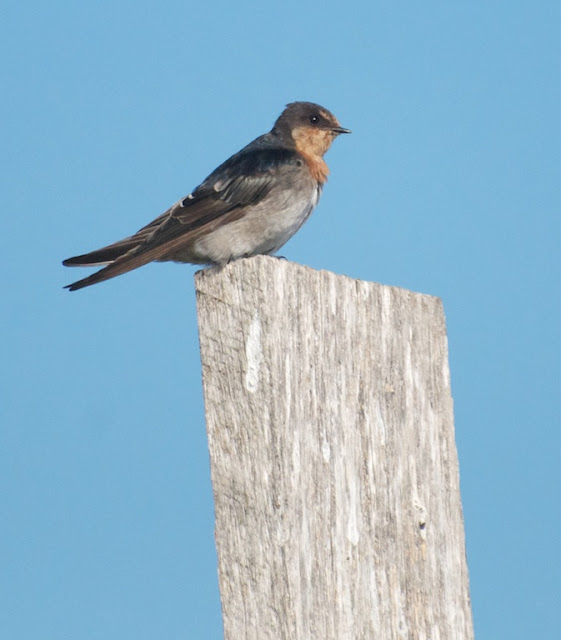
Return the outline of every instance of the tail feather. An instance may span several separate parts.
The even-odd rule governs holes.
[[[70,291],[75,291],[88,286],[99,283],[140,267],[152,261],[152,256],[146,254],[137,256],[132,252],[130,253],[133,255],[125,254],[100,270],[87,277],[64,287]],[[89,262],[87,266],[93,266]]]
[[[203,200],[200,207],[190,212],[190,216],[185,216],[180,205],[176,205],[143,228],[134,235],[113,244],[91,252],[64,260],[64,266],[106,266],[90,276],[66,286],[65,288],[74,291],[107,280],[137,268],[155,260],[174,260],[177,250],[182,250],[180,261],[199,262],[194,255],[185,259],[186,251],[200,235],[217,226],[238,219],[243,215],[244,209],[216,199],[209,201]],[[181,215],[172,215],[177,208]]]
[[[109,264],[100,270],[89,276],[64,287],[70,291],[74,291],[112,278],[135,269],[148,263],[161,258],[174,249],[184,243],[184,238],[180,235],[163,244],[158,243],[153,246],[140,243],[137,235],[105,248],[72,259],[72,266],[78,266],[80,259],[84,257],[89,260],[95,260],[106,251],[115,249],[128,243],[132,247]],[[86,266],[92,263],[88,262]]]
[[[85,278],[65,287],[72,291],[109,279],[143,265],[152,260],[136,256],[136,252],[169,217],[169,209],[133,235],[94,251],[64,260],[62,264],[69,267],[82,266],[91,267],[107,265],[105,268]]]
[[[130,237],[116,243],[91,252],[70,258],[63,261],[63,266],[100,266],[110,264],[130,251],[138,246],[139,242],[139,238]]]

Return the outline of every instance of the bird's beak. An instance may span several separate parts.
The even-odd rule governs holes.
[[[333,132],[338,135],[341,134],[350,134],[351,132],[351,130],[339,126],[337,127],[332,128],[332,129]]]

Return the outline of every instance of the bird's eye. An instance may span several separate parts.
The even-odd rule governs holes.
[[[315,124],[314,125],[319,123],[319,116],[317,115],[311,115],[309,119],[311,124]]]

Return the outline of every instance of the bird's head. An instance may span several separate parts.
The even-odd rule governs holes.
[[[272,133],[282,138],[286,143],[293,144],[296,149],[304,154],[321,157],[326,153],[335,138],[341,133],[352,133],[347,129],[343,128],[337,119],[331,112],[317,104],[306,102],[294,102],[288,104],[275,123]]]

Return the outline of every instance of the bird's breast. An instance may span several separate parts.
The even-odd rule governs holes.
[[[197,239],[194,248],[202,263],[224,264],[232,260],[262,254],[272,254],[279,250],[298,230],[308,218],[319,201],[322,187],[315,179],[297,180],[289,185],[273,188],[262,201],[254,205],[246,206],[242,216],[236,220],[217,227],[207,234]]]

